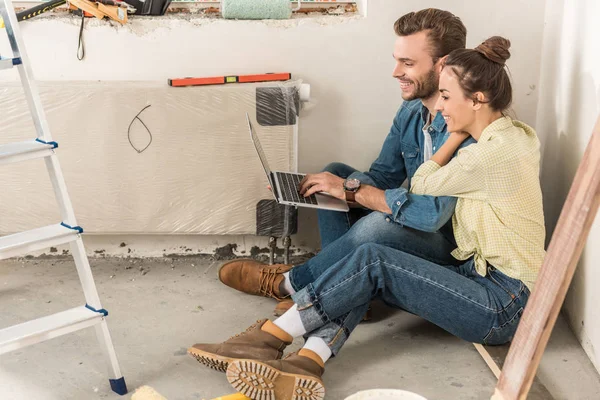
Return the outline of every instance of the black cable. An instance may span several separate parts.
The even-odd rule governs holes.
[[[128,138],[129,142],[133,149],[137,151],[139,153],[141,153],[147,149],[151,144],[153,140],[153,137],[151,132],[144,122],[139,118],[139,115],[148,108],[152,105],[148,105],[142,109],[132,120],[128,128]],[[139,150],[139,149],[135,147],[131,140],[131,128],[136,119],[140,121],[140,122],[146,129],[150,137],[150,142],[143,149]]]
[[[81,25],[79,35],[77,57],[81,62],[85,56],[85,50],[83,40],[83,33],[85,17],[85,13],[82,9],[81,11],[82,15]]]

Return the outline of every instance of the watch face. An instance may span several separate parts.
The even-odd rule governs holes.
[[[359,188],[360,186],[360,181],[357,179],[347,179],[345,183],[345,188],[348,190],[355,190]]]

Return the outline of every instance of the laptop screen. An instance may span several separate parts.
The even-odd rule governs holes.
[[[274,182],[272,182],[272,175],[263,149],[256,133],[254,130],[251,122],[248,113],[246,113],[246,117],[251,137],[261,162],[270,184],[272,188],[275,188]]]

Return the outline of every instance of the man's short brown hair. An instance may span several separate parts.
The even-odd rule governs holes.
[[[398,36],[408,36],[426,30],[431,47],[431,56],[436,59],[446,56],[452,51],[456,49],[464,49],[466,46],[466,40],[467,30],[461,20],[450,12],[433,8],[426,9],[404,15],[397,20],[394,25],[394,30]]]

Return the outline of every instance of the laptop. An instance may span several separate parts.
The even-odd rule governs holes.
[[[268,180],[272,189],[272,192],[278,204],[330,210],[347,212],[349,209],[348,204],[344,201],[331,196],[326,193],[316,193],[308,197],[304,197],[298,193],[299,184],[305,175],[296,173],[275,171],[271,171],[261,144],[250,120],[247,112],[246,116],[251,137]]]

